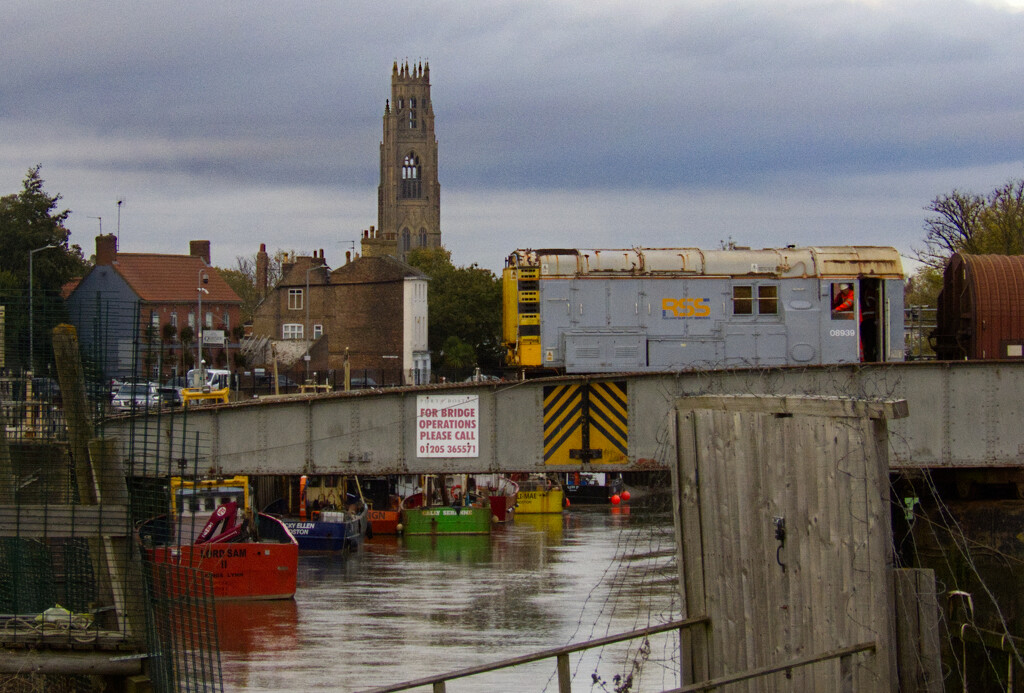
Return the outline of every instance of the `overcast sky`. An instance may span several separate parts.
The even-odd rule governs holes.
[[[1024,1],[928,0],[913,2],[818,0],[639,2],[549,0],[504,2],[219,2],[54,2],[7,0],[0,29],[0,195],[17,192],[28,168],[40,163],[48,192],[62,194],[74,241],[90,255],[98,231],[117,232],[119,198],[121,251],[187,253],[189,239],[211,239],[214,264],[228,268],[266,242],[268,250],[325,250],[328,265],[339,266],[363,229],[376,224],[382,118],[394,61],[429,61],[440,161],[442,240],[457,262],[500,270],[505,256],[518,247],[718,246],[724,239],[755,247],[840,244],[893,245],[906,254],[920,246],[928,201],[954,189],[984,193],[1024,173]]]

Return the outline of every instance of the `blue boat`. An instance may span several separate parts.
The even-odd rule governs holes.
[[[366,536],[369,522],[368,517],[368,509],[365,503],[360,503],[360,507],[352,511],[321,511],[316,518],[307,520],[283,517],[282,521],[298,542],[299,552],[335,552],[356,549]]]

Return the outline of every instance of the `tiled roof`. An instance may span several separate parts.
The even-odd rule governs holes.
[[[214,268],[206,265],[202,258],[196,256],[137,253],[118,253],[113,266],[142,300],[156,302],[196,302],[200,271],[205,270],[209,281],[202,286],[209,292],[203,294],[203,301],[223,303],[241,303],[240,299]]]
[[[66,300],[75,290],[82,281],[83,277],[75,277],[64,284],[61,289],[61,297]]]
[[[368,257],[363,256],[331,272],[330,279],[330,284],[342,284],[384,282],[399,281],[407,277],[420,278],[428,278],[422,271],[390,256]]]

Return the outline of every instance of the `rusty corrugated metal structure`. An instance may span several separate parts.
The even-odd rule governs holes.
[[[968,359],[1024,359],[1024,256],[988,255],[976,255],[957,253],[951,257],[944,274],[944,284],[938,299],[937,326],[932,334],[933,344],[937,358],[945,360]]]

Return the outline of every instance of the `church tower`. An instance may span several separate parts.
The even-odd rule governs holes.
[[[378,228],[373,239],[371,254],[392,254],[404,260],[408,251],[416,248],[441,246],[440,213],[440,186],[438,182],[438,148],[434,133],[434,115],[430,96],[429,63],[421,63],[411,66],[406,62],[400,66],[396,61],[393,67],[390,99],[386,103],[383,119],[383,139],[380,146],[380,182],[378,190]],[[369,248],[364,237],[364,255]]]

